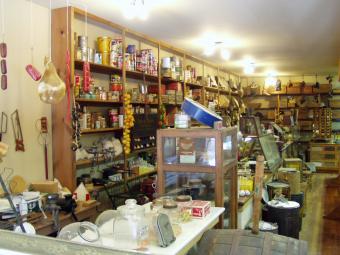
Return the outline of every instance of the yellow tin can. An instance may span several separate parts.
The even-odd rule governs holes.
[[[98,51],[103,53],[104,52],[110,52],[110,47],[112,39],[113,38],[111,38],[107,36],[101,36],[103,37],[98,37],[97,40]]]

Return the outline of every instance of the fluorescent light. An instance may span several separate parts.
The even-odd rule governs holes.
[[[227,60],[229,60],[231,56],[231,52],[229,50],[225,49],[221,49],[221,55],[222,59]]]

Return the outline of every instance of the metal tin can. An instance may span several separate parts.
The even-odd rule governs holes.
[[[111,51],[113,51],[117,53],[118,54],[122,54],[122,39],[118,38],[111,40]]]
[[[95,54],[95,50],[92,48],[87,48],[87,58],[88,62],[92,62],[92,63],[94,62]]]
[[[126,51],[126,52],[130,54],[134,54],[136,51],[136,46],[134,45],[128,45]]]
[[[95,123],[95,127],[96,129],[100,129],[101,128],[101,124],[100,120],[96,120]]]
[[[102,54],[100,53],[95,53],[94,62],[94,63],[98,64],[102,64]]]
[[[110,52],[111,44],[112,39],[110,37],[106,36],[101,36],[103,37],[98,37],[97,40],[98,51],[103,53],[104,52]]]
[[[102,52],[102,64],[105,65],[110,65],[110,52]]]
[[[81,35],[83,36],[78,36],[78,47],[81,48],[85,48],[85,50],[88,46],[88,38],[89,37],[85,36]]]

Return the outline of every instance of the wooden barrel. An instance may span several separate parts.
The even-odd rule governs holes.
[[[266,232],[265,233],[261,232],[257,235],[253,234],[247,230],[213,229],[205,232],[199,243],[197,251],[197,255],[269,255],[273,254],[278,255],[304,255],[308,254],[307,242],[305,241],[295,239]]]

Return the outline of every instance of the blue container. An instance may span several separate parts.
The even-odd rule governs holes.
[[[222,117],[221,117],[204,106],[197,102],[189,98],[185,98],[181,108],[185,113],[199,122],[205,125],[212,127],[214,127],[214,122],[218,121],[222,121]]]

